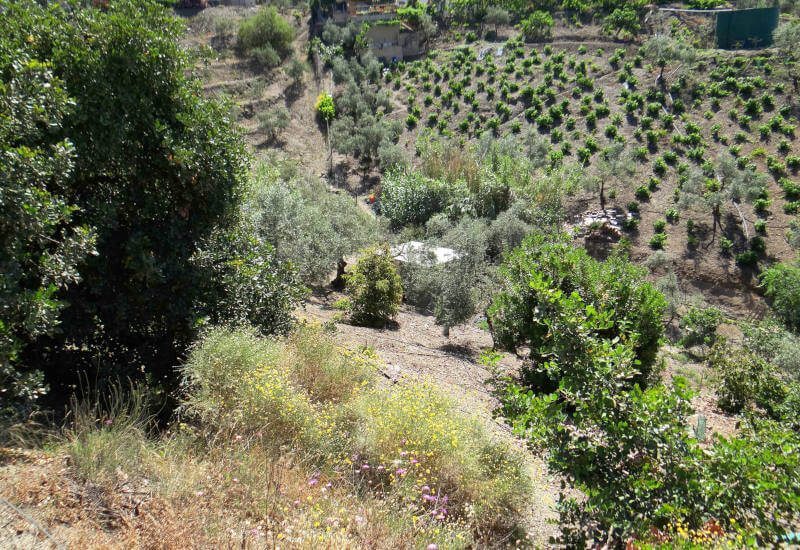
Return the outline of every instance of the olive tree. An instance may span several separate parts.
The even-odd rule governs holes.
[[[795,92],[800,93],[800,53],[798,50],[798,44],[800,44],[800,20],[794,20],[794,21],[783,23],[775,30],[773,37],[775,46],[779,51],[779,56],[787,73],[792,80]]]
[[[672,64],[690,62],[694,57],[694,50],[688,46],[681,40],[668,35],[661,34],[657,34],[646,41],[642,46],[641,51],[644,56],[658,66],[660,70],[657,82],[662,88],[666,88],[666,83],[664,77],[664,72],[666,67]]]
[[[735,159],[729,154],[724,154],[718,160],[715,169],[714,177],[708,177],[696,170],[691,174],[681,190],[680,202],[683,207],[700,206],[711,212],[713,225],[712,229],[713,237],[709,244],[714,243],[717,228],[721,225],[722,209],[727,205],[733,206],[739,214],[745,229],[746,220],[741,213],[740,206],[743,202],[752,202],[762,194],[766,186],[766,178],[751,168],[739,169]]]
[[[634,160],[630,153],[626,148],[624,144],[618,143],[614,143],[601,153],[596,175],[585,175],[583,180],[585,188],[598,193],[600,202],[601,211],[605,211],[606,205],[605,189],[612,182],[629,180],[636,173],[636,165]]]
[[[245,213],[253,231],[259,238],[272,244],[279,260],[293,263],[304,285],[316,285],[325,283],[341,259],[348,257],[380,235],[381,231],[374,217],[363,211],[347,195],[331,193],[319,180],[304,181],[299,179],[286,181],[273,166],[259,165],[246,200]]]
[[[487,8],[483,23],[493,26],[495,36],[499,31],[499,27],[507,25],[510,23],[510,13],[500,6],[492,5]]]

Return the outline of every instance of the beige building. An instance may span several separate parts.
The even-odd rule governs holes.
[[[345,25],[351,22],[370,24],[366,36],[376,57],[386,63],[396,62],[406,58],[419,56],[426,52],[427,44],[421,32],[413,28],[406,23],[398,20],[397,9],[405,5],[405,1],[338,0],[330,0],[326,2],[321,2],[314,14],[315,24],[319,29],[328,20],[340,25]]]

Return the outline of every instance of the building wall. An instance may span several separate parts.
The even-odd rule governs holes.
[[[384,62],[389,63],[402,60],[407,57],[415,57],[425,53],[427,46],[423,41],[420,33],[409,29],[396,23],[388,24],[380,22],[396,19],[396,10],[392,11],[388,8],[394,8],[395,4],[391,2],[372,2],[368,0],[354,1],[340,0],[333,3],[329,10],[321,11],[316,14],[314,23],[316,32],[320,31],[326,19],[340,25],[344,25],[351,21],[357,24],[369,23],[370,27],[367,33],[367,38],[371,45],[371,50],[377,58]],[[378,11],[371,11],[372,7]]]
[[[425,53],[427,48],[421,33],[417,31],[407,31],[401,32],[400,39],[404,57],[416,57]]]
[[[377,58],[385,62],[389,62],[402,60],[404,55],[404,51],[401,43],[400,26],[395,24],[389,25],[373,24],[366,35],[371,44],[371,50]]]

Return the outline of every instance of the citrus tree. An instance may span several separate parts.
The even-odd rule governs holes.
[[[80,281],[65,286],[45,284],[49,298],[69,305],[60,310],[59,329],[26,350],[26,361],[43,368],[51,384],[74,384],[76,371],[101,364],[99,376],[145,376],[168,387],[176,381],[173,366],[221,297],[212,295],[229,290],[216,284],[214,271],[191,260],[205,241],[235,225],[249,160],[227,105],[205,98],[192,72],[192,58],[181,45],[183,26],[167,9],[153,1],[119,0],[99,8],[54,4],[45,7],[31,0],[0,0],[3,31],[0,35],[0,74],[4,94],[16,86],[38,119],[30,127],[42,129],[48,141],[41,146],[42,172],[28,184],[48,192],[36,192],[37,200],[53,203],[43,230],[58,242],[77,234],[60,226],[94,228],[97,254],[88,256],[79,266]],[[64,90],[64,107],[57,118],[46,107],[48,100],[30,86],[20,87],[13,81],[27,63],[48,68],[54,89]],[[11,136],[11,147],[35,147]],[[78,253],[59,272],[70,274]],[[272,265],[268,258],[253,265]],[[20,150],[24,158],[32,156],[30,151]]]
[[[43,373],[22,362],[23,355],[38,338],[54,334],[58,330],[59,316],[65,305],[61,295],[66,289],[80,282],[79,266],[94,250],[94,235],[88,226],[76,222],[79,212],[77,207],[69,203],[61,194],[74,170],[75,152],[71,141],[57,137],[71,105],[63,86],[47,65],[18,52],[9,51],[0,39],[0,58],[12,57],[13,61],[5,67],[5,77],[0,85],[0,157],[0,239],[0,390],[3,396],[0,414],[29,410],[46,388]]]

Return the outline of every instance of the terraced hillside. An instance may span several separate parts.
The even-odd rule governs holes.
[[[787,231],[797,231],[800,155],[796,133],[797,99],[791,86],[781,74],[781,62],[773,51],[705,53],[694,59],[667,65],[663,79],[644,49],[634,46],[592,48],[582,45],[529,45],[513,40],[506,43],[466,45],[431,53],[427,58],[398,66],[383,78],[404,108],[391,115],[403,120],[406,131],[400,141],[413,151],[419,136],[436,134],[469,143],[486,131],[497,136],[519,135],[547,169],[577,163],[603,179],[606,205],[629,215],[624,223],[627,237],[633,242],[635,256],[642,259],[662,248],[685,276],[710,290],[750,285],[757,264],[792,257]],[[578,188],[580,201],[572,205],[572,214],[600,207],[599,186],[588,193]]]

